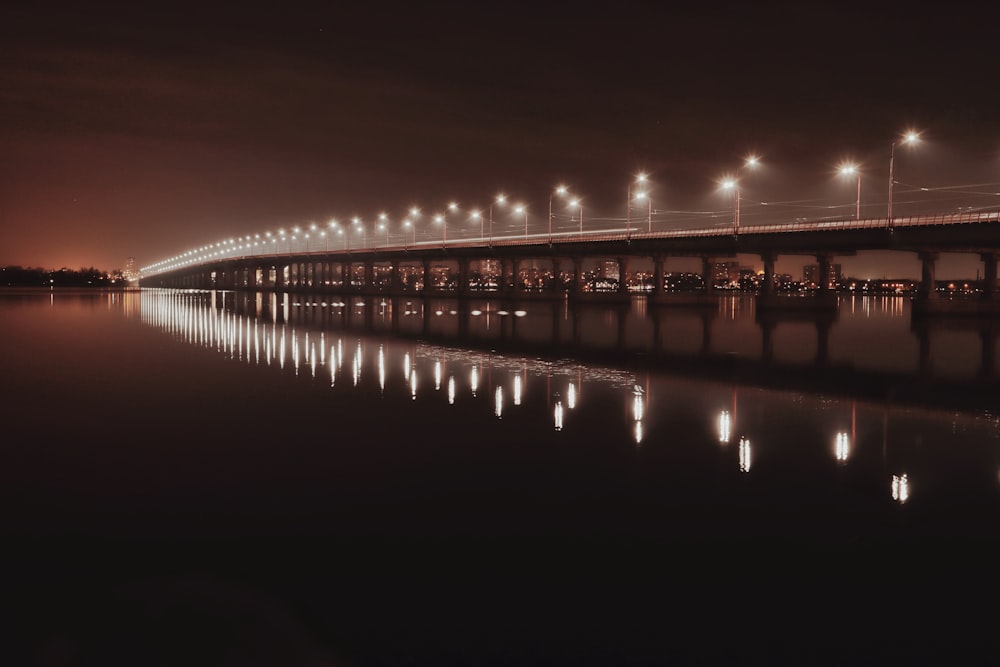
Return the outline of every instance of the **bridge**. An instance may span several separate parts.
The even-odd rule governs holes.
[[[1000,256],[1000,210],[983,211],[904,217],[838,220],[752,225],[736,229],[709,228],[642,231],[616,229],[564,231],[484,238],[424,240],[378,245],[374,240],[352,249],[348,236],[341,247],[330,247],[329,240],[311,241],[308,234],[218,243],[144,268],[140,284],[147,287],[202,289],[243,289],[397,295],[448,294],[458,296],[487,294],[585,297],[595,293],[584,268],[585,260],[616,262],[620,279],[609,296],[630,297],[630,261],[637,258],[653,260],[652,300],[665,300],[664,263],[669,257],[701,257],[703,285],[710,291],[715,261],[743,254],[758,254],[765,268],[760,293],[761,305],[792,303],[775,295],[774,264],[780,255],[814,256],[819,267],[815,298],[794,302],[813,306],[831,303],[830,278],[833,258],[874,250],[915,253],[921,261],[922,273],[917,301],[922,312],[963,310],[1000,312],[997,296],[997,263]],[[976,253],[983,264],[983,297],[971,305],[941,304],[935,289],[935,266],[940,253]],[[520,269],[525,261],[547,263],[550,268],[541,280],[529,280]]]

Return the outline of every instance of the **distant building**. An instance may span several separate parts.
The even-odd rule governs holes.
[[[614,260],[603,260],[598,267],[598,276],[605,279],[618,281],[620,278],[620,269],[618,261]]]
[[[725,262],[716,262],[713,267],[712,274],[713,285],[722,284],[726,286],[736,285],[740,282],[742,275],[742,270],[737,261],[729,261]]]
[[[809,287],[818,287],[820,279],[819,268],[819,264],[810,264],[803,267],[803,282]],[[828,288],[835,289],[842,281],[842,268],[841,264],[831,264]]]

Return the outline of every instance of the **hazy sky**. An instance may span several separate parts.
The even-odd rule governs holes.
[[[588,218],[610,225],[623,217],[627,185],[639,170],[650,174],[657,223],[664,228],[725,223],[732,201],[718,190],[718,180],[752,152],[761,156],[762,169],[743,177],[743,223],[852,216],[856,201],[855,182],[834,173],[845,158],[861,164],[863,216],[885,216],[890,143],[909,127],[922,131],[921,145],[896,149],[896,214],[1000,206],[1000,103],[996,26],[988,6],[950,3],[923,14],[917,5],[866,3],[859,9],[841,2],[709,3],[678,9],[670,3],[292,3],[257,9],[240,4],[15,2],[0,11],[0,265],[116,268],[132,255],[140,266],[225,238],[356,215],[368,220],[384,210],[396,224],[412,204],[431,211],[453,200],[465,208],[485,207],[500,190],[528,205],[532,222],[543,225],[552,188],[563,182],[584,198]],[[900,257],[899,269],[919,277],[914,258]],[[880,257],[870,271],[890,274],[896,265]],[[944,260],[938,276],[949,274],[951,258]]]

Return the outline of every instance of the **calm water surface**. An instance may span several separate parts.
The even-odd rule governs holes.
[[[995,322],[914,322],[905,297],[843,299],[836,314],[757,312],[752,298],[721,299],[715,307],[590,304],[400,299],[145,290],[124,293],[8,291],[0,293],[0,369],[3,379],[4,578],[13,664],[168,664],[367,665],[991,663],[1000,550],[1000,424]]]

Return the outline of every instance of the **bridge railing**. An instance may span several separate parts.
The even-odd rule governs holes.
[[[528,247],[552,244],[594,243],[681,238],[701,238],[733,236],[735,231],[728,224],[716,227],[642,231],[615,229],[598,229],[566,231],[485,238],[440,240],[422,240],[409,243],[388,243],[354,248],[337,244],[332,248],[329,243],[287,238],[275,243],[255,245],[231,245],[200,255],[191,252],[182,259],[162,262],[146,275],[214,262],[223,259],[242,259],[265,256],[345,254],[396,253],[412,250],[444,248]],[[881,229],[908,227],[975,224],[1000,222],[1000,209],[928,215],[886,218],[798,221],[787,223],[773,223],[742,226],[736,236],[848,230]]]

